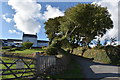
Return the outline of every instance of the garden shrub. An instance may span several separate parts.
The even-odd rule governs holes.
[[[28,48],[32,47],[33,43],[31,42],[24,42],[23,41],[22,46],[24,49],[30,49]]]
[[[46,49],[47,47],[46,46],[42,46],[42,49]]]
[[[15,48],[16,46],[15,45],[11,45],[11,48]]]

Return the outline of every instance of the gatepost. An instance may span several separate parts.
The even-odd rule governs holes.
[[[39,75],[40,74],[40,70],[39,61],[40,63],[39,54],[41,53],[37,52],[36,53],[36,71],[37,69],[36,74]]]

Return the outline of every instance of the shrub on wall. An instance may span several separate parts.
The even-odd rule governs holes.
[[[57,48],[49,46],[46,50],[46,53],[49,55],[57,55],[58,53]]]
[[[42,49],[46,49],[47,47],[46,46],[42,46]]]
[[[33,43],[31,42],[24,42],[23,41],[22,46],[24,49],[28,49],[32,47]]]

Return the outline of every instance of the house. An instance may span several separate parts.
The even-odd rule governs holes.
[[[36,35],[30,34],[24,34],[23,32],[23,40],[22,38],[23,42],[32,42],[33,43],[33,47],[38,47],[37,42],[37,33]]]
[[[6,42],[7,46],[16,46],[20,47],[22,43],[22,40],[16,39],[7,39]]]
[[[50,41],[41,40],[37,40],[37,34],[33,35],[35,34],[24,34],[23,32],[22,40],[18,39],[3,39],[1,40],[2,44],[2,46],[16,46],[21,47],[21,44],[24,42],[32,42],[33,43],[32,47],[37,47],[48,46],[48,42]]]
[[[44,46],[48,46],[48,41],[41,40],[37,40],[37,43],[38,47]]]

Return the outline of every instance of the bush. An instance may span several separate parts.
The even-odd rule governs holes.
[[[46,49],[47,47],[46,46],[42,46],[42,49]]]
[[[23,41],[22,46],[24,49],[30,49],[28,48],[32,47],[33,43],[31,42],[24,42]]]
[[[13,45],[12,44],[11,48],[15,48],[17,46]]]
[[[120,45],[115,46],[118,48],[120,48]]]
[[[46,51],[47,54],[50,55],[57,55],[58,53],[57,48],[53,47],[48,47]]]
[[[10,49],[12,47],[8,46],[3,46],[2,49]]]

